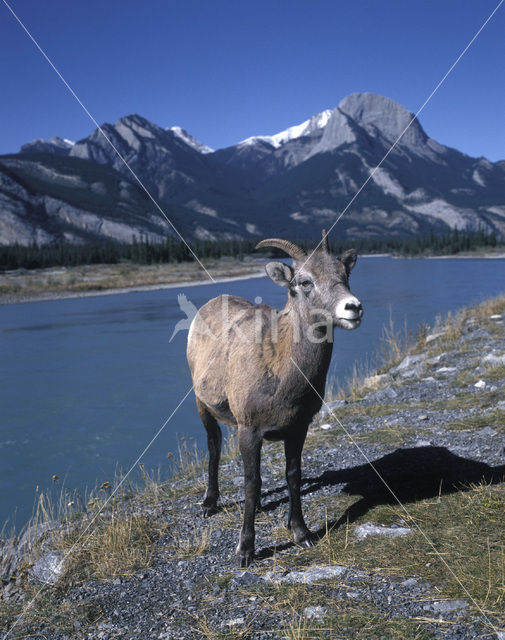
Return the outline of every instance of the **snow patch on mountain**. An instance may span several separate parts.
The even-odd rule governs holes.
[[[171,131],[174,135],[182,140],[197,151],[203,154],[213,153],[214,150],[201,142],[195,138],[185,130],[178,126],[173,126],[167,129],[167,131]]]
[[[261,135],[248,138],[238,143],[245,146],[255,144],[258,142],[264,142],[269,144],[275,148],[279,148],[289,141],[306,136],[320,129],[324,129],[332,114],[332,110],[328,109],[297,125],[295,125],[274,135],[268,136]]]

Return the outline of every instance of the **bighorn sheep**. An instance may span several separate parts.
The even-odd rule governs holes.
[[[210,300],[199,311],[190,328],[188,339],[187,356],[193,380],[198,411],[206,429],[209,454],[208,486],[203,503],[204,516],[217,512],[218,491],[218,470],[222,438],[218,420],[225,424],[238,427],[238,441],[244,468],[245,500],[244,518],[237,549],[242,566],[247,566],[254,557],[254,518],[261,496],[260,456],[263,439],[284,441],[289,502],[288,527],[292,529],[295,543],[311,546],[311,535],[303,518],[300,496],[301,474],[301,454],[309,423],[321,406],[333,343],[333,328],[337,326],[349,330],[358,327],[363,313],[361,303],[348,289],[348,276],[357,259],[356,250],[347,250],[338,258],[330,253],[324,229],[322,246],[310,255],[291,242],[280,239],[263,239],[256,247],[278,247],[294,259],[292,267],[282,262],[268,262],[265,271],[275,283],[288,289],[288,301],[282,312],[263,304],[255,305],[240,297],[222,296]]]

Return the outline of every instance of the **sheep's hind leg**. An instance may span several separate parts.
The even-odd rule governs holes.
[[[297,436],[290,436],[285,442],[286,468],[286,478],[288,486],[289,498],[289,512],[287,525],[293,532],[295,543],[308,547],[313,546],[313,542],[310,530],[307,527],[303,517],[300,494],[301,482],[301,455],[307,429]]]
[[[208,517],[217,512],[217,504],[219,496],[218,477],[218,470],[221,452],[222,434],[219,424],[201,401],[197,398],[196,400],[199,413],[207,433],[207,441],[209,454],[208,475],[208,485],[203,503],[203,511],[204,517]]]

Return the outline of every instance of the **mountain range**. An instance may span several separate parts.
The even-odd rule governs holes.
[[[210,239],[279,236],[295,238],[320,237],[320,228],[332,225],[389,150],[389,154],[351,204],[335,229],[340,237],[407,236],[452,228],[476,230],[482,227],[505,237],[505,161],[491,162],[484,158],[473,158],[457,150],[441,145],[427,135],[416,119],[398,141],[414,115],[395,101],[372,93],[347,95],[335,109],[324,111],[273,136],[254,136],[227,148],[214,151],[177,126],[164,129],[135,114],[121,118],[114,125],[105,124],[77,143],[56,137],[46,141],[39,139],[23,145],[19,153],[0,156],[0,244],[42,244],[64,239],[73,243],[108,238],[127,242],[144,235],[155,242],[174,232],[153,201],[153,198],[184,238]]]

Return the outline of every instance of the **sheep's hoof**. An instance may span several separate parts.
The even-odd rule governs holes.
[[[307,538],[297,543],[299,545],[308,548],[315,546],[315,544],[314,540],[310,537]]]
[[[249,567],[254,560],[254,553],[253,551],[249,551],[240,556],[240,566],[241,568],[245,568]]]
[[[253,562],[254,558],[254,542],[249,540],[242,540],[242,534],[241,539],[236,549],[236,553],[239,557],[240,567],[245,568],[249,566]]]
[[[309,548],[313,547],[315,545],[315,541],[311,532],[307,530],[307,532],[300,536],[295,536],[294,539],[295,544],[302,547]]]
[[[218,512],[217,502],[211,502],[207,503],[204,500],[203,505],[203,514],[204,518],[210,517]]]

